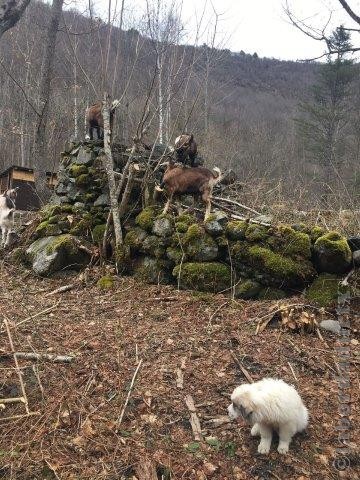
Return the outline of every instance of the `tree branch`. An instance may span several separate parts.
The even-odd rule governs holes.
[[[339,0],[340,3],[345,10],[348,14],[354,21],[360,25],[360,17],[357,15],[355,13],[350,7],[347,2],[348,1],[343,0]]]

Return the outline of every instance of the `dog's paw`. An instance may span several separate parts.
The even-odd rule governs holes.
[[[258,453],[261,454],[268,454],[270,450],[270,446],[265,444],[260,443],[258,447]]]
[[[277,451],[279,452],[277,453],[283,454],[287,454],[289,450],[289,446],[287,445],[279,445]]]
[[[256,422],[256,424],[254,424],[251,430],[251,434],[252,436],[256,436],[260,435],[260,431],[259,426]]]

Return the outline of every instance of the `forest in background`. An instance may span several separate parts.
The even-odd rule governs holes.
[[[40,101],[40,88],[44,65],[46,31],[50,16],[50,6],[40,2],[31,2],[18,24],[2,37],[0,47],[0,168],[4,169],[11,165],[20,165],[56,171],[65,142],[85,137],[85,109],[93,102],[102,98],[104,90],[108,90],[113,98],[121,98],[115,121],[115,140],[130,145],[145,108],[149,107],[146,143],[173,143],[175,137],[183,130],[193,132],[198,142],[200,152],[207,165],[234,169],[243,183],[255,191],[261,188],[275,198],[298,198],[315,207],[318,201],[319,184],[323,181],[324,167],[306,152],[307,139],[299,135],[295,120],[299,115],[299,104],[311,98],[311,87],[316,81],[319,64],[262,59],[255,54],[232,52],[219,44],[216,35],[216,22],[207,44],[192,46],[186,44],[184,29],[174,1],[166,11],[154,8],[161,3],[154,1],[145,18],[137,19],[132,12],[126,12],[114,22],[106,23],[89,13],[85,15],[75,10],[64,10],[58,32],[49,116],[47,124],[46,162],[42,166],[31,152],[36,130],[36,112]],[[359,157],[360,153],[359,81],[355,78],[347,112],[348,120],[343,131],[343,155],[333,177],[337,204],[344,208],[353,206],[360,189]]]

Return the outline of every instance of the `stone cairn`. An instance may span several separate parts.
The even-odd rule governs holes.
[[[124,231],[124,247],[120,258],[115,259],[122,273],[133,275],[146,282],[177,285],[181,288],[212,292],[223,292],[242,299],[278,299],[302,292],[306,287],[308,298],[322,305],[327,305],[336,298],[339,278],[351,269],[353,260],[352,249],[347,240],[336,232],[326,232],[320,227],[311,228],[303,224],[267,226],[247,221],[235,220],[221,210],[215,210],[207,221],[203,222],[203,208],[181,208],[177,214],[162,215],[163,199],[157,204],[151,204],[152,196],[140,179],[149,166],[154,167],[168,152],[161,146],[133,155],[125,146],[113,144],[114,171],[120,176],[130,156],[139,165],[140,176],[134,184],[126,212],[122,219]],[[103,147],[100,142],[82,142],[68,145],[62,155],[58,176],[58,183],[51,201],[40,213],[40,222],[32,234],[28,245],[21,249],[21,257],[38,275],[49,275],[57,271],[66,269],[77,270],[88,264],[93,246],[102,245],[109,209],[109,197],[106,176],[102,166]],[[190,198],[181,198],[181,204],[188,202]],[[161,173],[159,169],[156,175],[161,179]]]

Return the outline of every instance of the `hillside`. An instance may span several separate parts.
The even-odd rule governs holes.
[[[251,55],[210,48],[172,45],[169,54],[172,62],[164,74],[165,89],[171,88],[171,118],[165,132],[171,143],[179,130],[185,127],[194,132],[202,146],[202,151],[210,159],[221,156],[221,166],[232,165],[248,172],[260,167],[263,171],[270,162],[273,172],[279,166],[289,151],[293,151],[294,134],[289,126],[296,104],[303,98],[314,77],[315,65],[256,58]],[[32,167],[38,160],[30,157],[36,118],[33,109],[37,107],[44,49],[45,29],[49,16],[48,5],[36,2],[31,4],[22,20],[2,40],[0,47],[3,65],[0,71],[1,90],[0,95],[0,143],[1,147],[0,168],[5,168],[12,164],[22,164]],[[56,55],[55,76],[52,83],[54,90],[51,102],[51,119],[48,130],[49,139],[47,169],[56,169],[60,151],[67,140],[77,132],[81,139],[84,134],[84,112],[87,105],[102,95],[104,55],[107,39],[107,26],[99,22],[95,22],[75,11],[66,11],[59,35]],[[128,82],[128,88],[117,116],[116,133],[121,141],[129,143],[138,122],[154,72],[155,62],[153,41],[133,28],[121,32],[114,26],[111,35],[108,78],[108,87],[114,97],[120,97]],[[148,141],[156,141],[157,119],[155,118],[148,136]],[[207,99],[204,96],[204,75],[208,69]],[[155,97],[150,108],[153,114],[157,106]],[[171,86],[167,75],[173,75]],[[257,138],[257,145],[253,143],[254,134]],[[190,121],[185,124],[191,110]],[[99,93],[95,95],[92,84]]]

